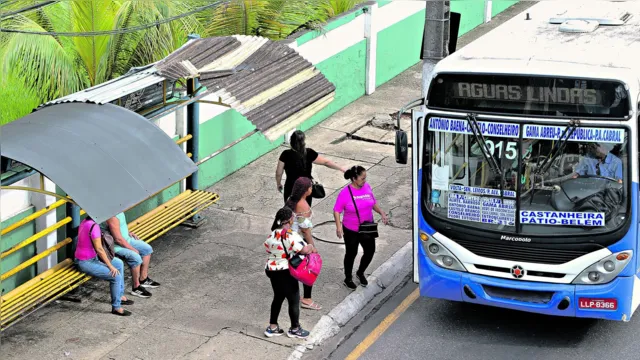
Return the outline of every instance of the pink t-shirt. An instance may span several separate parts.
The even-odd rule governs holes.
[[[75,258],[79,260],[89,260],[95,258],[97,255],[93,246],[91,239],[93,239],[101,237],[101,233],[99,225],[98,225],[92,220],[85,219],[81,223],[79,227],[78,234],[78,240],[75,253]],[[89,232],[91,229],[91,236],[89,236]],[[92,230],[91,227],[95,224],[96,224]]]
[[[361,189],[357,189],[349,185],[343,189],[338,196],[334,207],[334,211],[340,213],[344,213],[342,223],[348,229],[354,231],[358,231],[359,227],[359,221],[349,189],[350,188],[356,203],[357,204],[361,222],[374,220],[373,213],[373,208],[376,204],[376,200],[372,190],[369,184],[365,183]]]

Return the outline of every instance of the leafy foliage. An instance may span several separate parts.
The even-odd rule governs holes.
[[[183,44],[188,33],[201,32],[202,28],[194,15],[144,30],[124,34],[87,37],[74,37],[4,33],[0,33],[0,59],[3,64],[0,75],[5,78],[20,73],[18,80],[24,80],[24,87],[39,94],[45,101],[66,95],[120,76],[134,66],[145,65],[161,59]],[[124,29],[177,15],[190,10],[190,1],[132,0],[125,1],[107,0],[73,0],[60,2],[26,13],[16,15],[3,22],[2,26],[11,29],[45,32],[86,32]]]
[[[301,29],[316,29],[330,18],[349,10],[364,0],[224,0],[216,7],[154,27],[129,33],[86,37],[0,33],[0,94],[15,100],[0,108],[0,124],[27,114],[40,103],[52,100],[123,75],[131,68],[155,62],[165,57],[184,43],[188,34],[196,33],[206,37],[239,34],[264,36],[275,40],[282,39]],[[43,32],[84,32],[120,30],[150,23],[184,13],[203,5],[211,4],[211,0],[66,0],[2,18],[2,28]],[[38,3],[42,0],[13,0],[0,3],[0,16]]]

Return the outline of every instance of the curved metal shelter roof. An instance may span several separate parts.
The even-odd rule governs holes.
[[[164,131],[137,113],[113,104],[63,103],[45,107],[2,127],[2,156],[21,162],[41,172],[60,187],[97,222],[102,222],[111,217],[146,199],[195,172],[197,167]]]

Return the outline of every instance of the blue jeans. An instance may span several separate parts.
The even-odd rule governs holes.
[[[81,272],[85,273],[93,277],[110,281],[111,304],[113,309],[119,309],[121,306],[121,298],[124,293],[124,264],[120,259],[116,258],[111,260],[112,265],[119,271],[119,274],[114,277],[111,276],[108,267],[96,257],[89,260],[75,260],[76,263]]]
[[[116,255],[126,261],[130,268],[134,268],[142,264],[142,257],[152,254],[153,250],[151,246],[144,241],[132,239],[129,244],[139,252],[139,254],[131,250],[115,245],[114,250]]]

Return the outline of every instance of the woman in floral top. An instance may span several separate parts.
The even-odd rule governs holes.
[[[271,306],[270,325],[265,331],[266,337],[281,336],[284,332],[279,326],[277,321],[283,301],[287,298],[291,325],[287,335],[290,337],[305,338],[310,334],[299,325],[300,298],[298,281],[290,274],[288,256],[299,256],[315,252],[314,248],[309,246],[299,234],[290,230],[294,220],[294,215],[291,209],[284,207],[278,211],[271,229],[271,233],[264,243],[267,253],[269,254],[265,270],[266,275],[270,279],[274,294]]]

